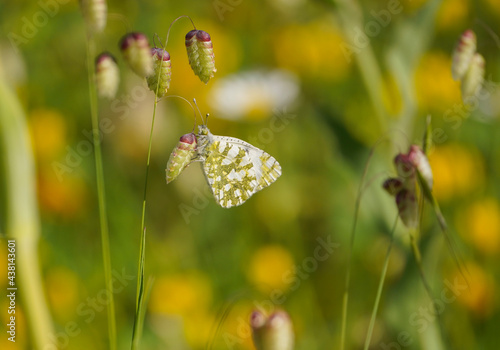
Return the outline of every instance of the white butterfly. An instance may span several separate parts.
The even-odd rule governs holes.
[[[242,204],[255,193],[273,183],[281,174],[281,167],[274,157],[244,141],[236,138],[213,135],[206,125],[200,125],[198,135],[191,133],[182,136],[177,147],[173,150],[167,165],[167,183],[173,180],[193,161],[201,161],[206,180],[211,189],[217,203],[224,208],[228,208]]]

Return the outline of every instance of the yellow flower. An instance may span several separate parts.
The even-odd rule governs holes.
[[[493,255],[499,252],[500,248],[500,206],[498,202],[495,198],[486,198],[471,204],[471,205],[459,215],[457,226],[465,239],[472,243],[477,249],[483,253]]]
[[[258,290],[265,293],[275,289],[285,292],[288,287],[287,283],[284,281],[286,273],[294,270],[294,261],[289,251],[278,245],[269,245],[263,247],[256,251],[250,261],[247,274],[250,281],[255,285]]]
[[[493,310],[495,299],[495,285],[492,276],[475,263],[470,262],[466,264],[468,288],[457,295],[457,301],[474,313],[478,318],[487,318]],[[450,281],[458,281],[465,286],[466,282],[458,270]]]
[[[45,210],[62,216],[71,218],[81,214],[86,206],[87,196],[87,188],[84,179],[76,174],[65,174],[62,182],[58,179],[52,167],[41,167],[38,181],[39,191],[38,189],[40,206]]]
[[[446,54],[439,52],[432,52],[423,57],[415,73],[415,81],[417,97],[421,109],[438,111],[439,112],[444,112],[452,106],[461,102],[460,89],[459,82],[455,82],[452,78],[451,71],[451,58]]]
[[[79,282],[77,277],[74,272],[64,267],[56,267],[49,271],[46,278],[47,294],[49,302],[53,311],[61,320],[65,321],[72,318],[77,308],[77,304],[79,301]]]
[[[320,78],[330,81],[337,81],[343,79],[347,74],[349,70],[349,64],[342,50],[342,44],[345,43],[340,31],[332,23],[332,19],[328,18],[327,19],[310,23],[303,25],[291,25],[281,28],[271,36],[275,39],[273,43],[274,53],[279,66],[295,72],[301,75],[309,78],[313,77]]]
[[[35,154],[42,160],[46,161],[50,161],[57,157],[64,149],[67,143],[67,130],[66,123],[63,116],[58,111],[52,110],[36,110],[31,113],[30,120],[30,127]]]
[[[477,149],[471,147],[467,148],[465,146],[457,144],[449,144],[436,147],[430,155],[429,159],[434,176],[434,185],[433,192],[438,200],[448,201],[454,198],[469,194],[482,187],[485,181],[485,170],[484,161],[481,155]]]
[[[469,9],[468,2],[463,0],[444,0],[438,12],[436,22],[439,29],[461,28],[463,25],[464,20],[465,20],[469,13]]]
[[[166,276],[162,276],[156,280],[153,287],[149,304],[149,308],[151,312],[167,314],[172,314],[184,316],[192,314],[196,314],[209,307],[212,299],[212,291],[210,283],[207,277],[199,273],[192,272],[180,275]]]

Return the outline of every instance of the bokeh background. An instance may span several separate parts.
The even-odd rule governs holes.
[[[154,97],[124,63],[117,44],[128,31],[142,31],[152,40],[156,33],[164,42],[170,23],[180,15],[190,15],[197,27],[211,33],[218,72],[206,86],[190,70],[184,46],[184,35],[193,28],[186,18],[172,26],[167,48],[172,58],[172,82],[169,94],[196,100],[203,114],[211,113],[207,123],[213,133],[241,138],[272,154],[282,164],[282,178],[238,208],[221,209],[211,197],[198,163],[190,166],[172,184],[165,185],[165,165],[180,136],[193,130],[193,109],[179,98],[160,101],[154,133],[146,216],[146,278],[155,277],[148,302],[142,349],[204,349],[210,341],[214,349],[253,349],[247,320],[253,309],[286,309],[295,325],[296,349],[339,349],[342,296],[356,196],[371,149],[376,144],[364,184],[354,251],[348,327],[348,349],[362,348],[396,209],[392,200],[379,186],[385,177],[395,174],[391,158],[412,143],[421,143],[426,117],[430,113],[436,133],[430,155],[435,181],[435,192],[467,270],[468,287],[451,290],[450,285],[463,286],[464,282],[438,228],[433,212],[427,207],[423,210],[421,246],[425,269],[437,299],[444,305],[441,318],[453,349],[496,349],[500,319],[498,299],[500,236],[500,140],[498,95],[495,82],[500,81],[500,4],[494,0],[419,0],[359,1],[354,9],[345,1],[267,0],[224,0],[180,2],[151,0],[147,1],[110,1],[107,29],[96,38],[99,51],[111,51],[121,67],[121,86],[114,101],[99,100],[100,118],[111,118],[112,130],[103,137],[104,165],[113,269],[121,276],[121,289],[115,293],[119,349],[129,348],[132,334],[146,158]],[[51,13],[39,1],[1,1],[0,6],[0,63],[3,78],[23,105],[35,160],[37,197],[41,229],[39,266],[59,348],[75,349],[106,349],[108,345],[103,271],[98,216],[94,161],[88,137],[90,122],[84,22],[77,1],[53,1],[58,7]],[[437,337],[435,316],[424,312],[432,308],[420,280],[404,227],[399,223],[371,349],[425,349]],[[471,27],[478,36],[478,51],[484,55],[491,97],[471,107],[463,105],[459,84],[451,78],[451,54],[462,32]],[[23,305],[18,303],[17,342],[8,342],[6,332],[8,298],[0,297],[0,349],[31,349]],[[6,291],[7,240],[0,240],[0,290]],[[349,40],[371,22],[369,43],[358,38],[358,55],[346,51]],[[314,257],[321,241],[335,244],[323,262]],[[5,236],[8,202],[1,200],[0,230]],[[76,323],[79,333],[64,339],[65,326]],[[402,340],[401,333],[410,334],[411,341]],[[13,32],[24,39],[15,44]],[[5,167],[0,178],[5,185]]]

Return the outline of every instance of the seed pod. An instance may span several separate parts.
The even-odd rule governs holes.
[[[389,194],[394,196],[404,187],[403,183],[400,179],[396,178],[390,178],[386,180],[385,180],[382,186]]]
[[[105,0],[80,0],[81,10],[89,32],[92,34],[102,32],[106,26],[107,16],[107,4]]]
[[[453,79],[457,81],[462,79],[466,73],[468,69],[471,62],[473,56],[476,51],[476,35],[472,30],[468,29],[462,35],[457,45],[454,50],[453,54],[452,63],[452,75]]]
[[[272,314],[266,319],[262,313],[258,311],[254,311],[251,316],[250,322],[254,344],[257,350],[293,350],[294,344],[294,335],[292,323],[287,313],[283,311],[277,311]]]
[[[166,180],[167,184],[174,180],[190,163],[194,159],[196,155],[197,140],[194,133],[189,133],[182,136],[181,137],[177,145],[172,152],[169,158],[166,169]]]
[[[150,90],[156,93],[159,98],[164,97],[170,87],[171,75],[171,64],[170,57],[169,53],[165,50],[160,48],[152,48],[151,53],[153,60],[153,65],[154,71],[151,75],[146,78]],[[158,76],[159,78],[159,87],[158,84]]]
[[[426,156],[418,146],[412,145],[409,150],[408,157],[410,161],[420,174],[421,176],[426,182],[430,190],[432,190],[433,184],[433,176],[431,167],[429,162]]]
[[[148,39],[143,33],[134,32],[128,34],[123,37],[120,43],[120,48],[125,59],[125,60],[133,71],[141,77],[147,77],[153,73],[153,61],[151,57],[151,50]]]
[[[185,35],[185,43],[187,50],[188,57],[190,65],[195,74],[200,78],[200,80],[206,84],[216,71],[215,64],[213,47],[211,39],[209,34],[202,30],[192,30]]]
[[[415,168],[406,154],[399,154],[395,157],[394,161],[398,175],[401,179],[403,183],[405,188],[412,188],[415,183]]]
[[[485,61],[482,55],[478,53],[475,53],[471,61],[467,71],[461,82],[462,99],[464,103],[468,103],[467,99],[476,97],[483,85],[485,71],[484,67],[485,65]]]
[[[415,192],[407,189],[403,189],[397,193],[396,198],[396,202],[398,210],[399,215],[405,226],[409,228],[414,228],[418,226],[418,205],[416,197]]]
[[[104,52],[99,55],[96,59],[96,81],[97,89],[99,97],[104,97],[112,100],[115,96],[118,88],[119,82],[119,69],[115,59],[110,53]]]

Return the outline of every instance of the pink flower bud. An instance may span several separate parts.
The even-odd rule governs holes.
[[[167,92],[170,87],[171,77],[171,64],[170,57],[169,53],[165,50],[160,48],[152,48],[151,53],[153,60],[153,65],[154,71],[151,75],[146,78],[150,90],[156,93],[159,98],[165,96]],[[158,84],[158,79],[159,81],[159,87]]]
[[[254,344],[257,350],[293,350],[294,344],[294,335],[292,323],[287,313],[283,311],[277,311],[272,314],[266,319],[264,315],[258,311],[254,311],[251,316],[250,323],[252,330]]]
[[[468,29],[462,35],[453,53],[452,70],[452,76],[454,80],[461,80],[467,72],[473,56],[476,51],[476,35],[472,30]]]
[[[81,10],[89,32],[92,34],[102,32],[106,26],[107,14],[107,4],[105,0],[80,0]]]
[[[147,38],[144,34],[137,32],[127,34],[123,37],[120,43],[120,48],[125,59],[125,60],[133,71],[141,77],[146,77],[153,74],[153,60],[151,56],[151,49]]]
[[[104,97],[109,99],[113,99],[116,95],[117,90],[119,85],[119,69],[115,59],[111,54],[105,52],[96,57],[96,80],[97,90],[99,97]]]
[[[477,53],[472,57],[472,59],[465,75],[462,80],[461,85],[462,97],[463,101],[467,103],[467,98],[478,96],[478,94],[483,85],[484,80],[485,68],[485,62],[484,58],[481,54]]]
[[[195,74],[199,77],[202,82],[208,83],[209,79],[213,77],[216,71],[215,64],[213,46],[210,35],[206,32],[202,30],[192,30],[185,35],[185,44],[190,65]]]
[[[431,167],[429,162],[426,156],[418,146],[412,145],[409,150],[408,157],[410,161],[420,174],[421,176],[426,182],[430,190],[432,190],[433,184],[433,176]]]

